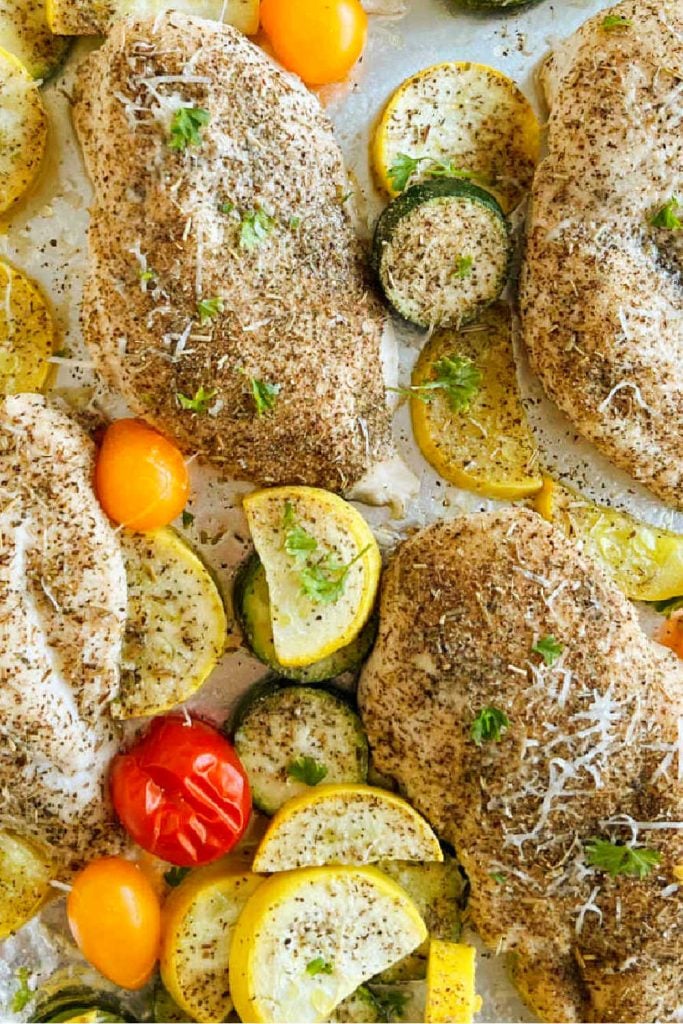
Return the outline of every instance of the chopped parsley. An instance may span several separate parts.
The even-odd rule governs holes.
[[[32,999],[33,994],[28,984],[31,974],[29,967],[22,966],[17,969],[16,974],[18,985],[13,994],[10,1004],[10,1008],[13,1013],[21,1013]]]
[[[480,746],[486,742],[496,742],[500,740],[503,732],[509,728],[510,722],[505,712],[493,706],[487,706],[480,711],[474,720],[471,727],[471,736],[476,745]]]
[[[546,665],[550,667],[558,660],[564,648],[563,644],[559,643],[551,634],[543,637],[531,647],[533,652],[541,655]]]
[[[587,863],[599,870],[606,872],[612,877],[623,875],[641,878],[647,877],[650,873],[661,861],[661,855],[659,851],[644,847],[631,847],[593,837],[585,846]]]
[[[227,215],[231,213],[235,210],[235,206],[232,202],[224,201],[219,204],[218,208],[219,212]]]
[[[361,550],[349,563],[339,563],[330,555],[326,555],[317,563],[303,567],[299,573],[302,592],[312,601],[316,603],[327,604],[335,603],[340,597],[343,591],[348,574],[353,565],[363,557],[368,549]]]
[[[398,153],[388,172],[388,176],[392,189],[396,192],[403,192],[421,164],[428,160],[430,165],[426,173],[430,177],[462,178],[467,179],[473,177],[472,172],[455,166],[453,161],[446,162],[428,157],[412,157],[404,153]]]
[[[452,412],[466,412],[482,383],[482,373],[469,358],[457,356],[443,357],[432,365],[434,376],[423,383],[404,389],[391,389],[405,395],[409,395],[425,402],[431,402],[438,391],[444,392],[449,401]]]
[[[620,15],[610,14],[605,16],[600,26],[606,31],[612,31],[624,28],[630,28],[633,24],[632,20]]]
[[[408,994],[399,990],[393,990],[372,993],[389,1020],[402,1018],[409,1000]]]
[[[175,393],[177,400],[181,408],[193,412],[200,414],[207,412],[209,404],[216,395],[216,389],[206,390],[204,386],[200,386],[195,393],[194,397],[191,398],[180,392]]]
[[[507,877],[503,872],[495,871],[497,872],[490,872],[489,877],[493,880],[499,885],[503,885],[506,881]]]
[[[241,222],[239,244],[242,249],[252,250],[257,248],[264,242],[275,226],[275,220],[262,209],[259,208],[244,215]]]
[[[214,297],[210,298],[202,299],[197,302],[197,313],[200,319],[200,324],[203,325],[215,317],[220,313],[224,311],[224,300],[220,297]]]
[[[676,196],[674,196],[659,208],[656,212],[650,219],[650,224],[655,227],[673,231],[680,230],[683,226],[683,219],[675,212],[681,208],[681,204]]]
[[[333,966],[327,962],[321,957],[317,957],[309,962],[306,966],[306,971],[309,975],[314,976],[321,974],[329,975],[333,973]]]
[[[188,867],[173,866],[163,874],[164,879],[169,886],[176,887],[187,877],[191,869]]]
[[[456,260],[454,275],[456,278],[463,279],[471,275],[473,264],[473,257],[468,255],[466,256],[459,256]]]
[[[153,269],[149,268],[144,270],[140,270],[139,276],[140,281],[146,283],[155,280],[157,276],[156,272]]]
[[[189,146],[200,146],[202,141],[201,129],[209,123],[210,115],[208,111],[202,108],[188,107],[182,107],[174,113],[171,122],[168,144],[171,149],[182,151]]]
[[[302,218],[299,216],[292,216],[289,220],[288,225],[291,230],[296,230],[300,227]]]
[[[267,412],[273,409],[276,403],[277,397],[280,391],[280,385],[255,378],[250,378],[250,386],[258,417],[262,416]]]
[[[287,772],[290,777],[309,786],[313,787],[319,784],[328,774],[328,770],[326,766],[317,762],[315,759],[309,756],[300,756],[293,760],[287,767]]]
[[[194,522],[194,515],[186,509],[183,509],[182,514],[182,525],[184,529],[189,528]]]
[[[683,595],[658,601],[652,602],[654,609],[661,614],[665,614],[667,618],[670,618],[672,614],[680,610],[683,610]]]
[[[317,549],[317,540],[296,521],[293,505],[290,501],[286,499],[283,517],[283,526],[285,533],[283,546],[289,555],[297,560],[306,559],[310,553]]]

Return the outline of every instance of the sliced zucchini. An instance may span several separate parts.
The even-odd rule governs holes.
[[[482,1005],[482,999],[476,995],[475,980],[476,950],[471,946],[435,939],[430,943],[427,982],[427,994],[425,1020],[428,1024],[470,1024]]]
[[[69,985],[38,997],[37,1005],[31,1021],[37,1024],[97,1024],[108,1022],[131,1022],[135,1020],[134,1016],[126,1010],[119,999],[111,993],[99,991],[79,985]]]
[[[229,954],[236,922],[249,898],[263,882],[262,877],[252,874],[240,860],[229,860],[194,871],[169,895],[165,902],[160,966],[162,979],[168,992],[181,1009],[199,1022],[223,1021],[232,1009],[228,971]]]
[[[51,315],[44,299],[36,285],[28,278],[9,264],[0,259],[0,394],[7,395],[41,391],[46,386],[50,372],[49,360],[53,353],[56,340],[56,329]]]
[[[290,486],[255,491],[244,498],[243,505],[254,545],[264,567],[268,584],[274,643],[277,659],[286,667],[299,668],[316,663],[350,644],[365,626],[372,615],[381,567],[379,549],[369,526],[356,508],[336,495],[318,488]]]
[[[47,135],[47,117],[37,84],[19,59],[4,49],[0,48],[0,214],[9,209],[26,191],[35,179],[43,159]]]
[[[234,736],[235,746],[248,776],[254,805],[267,814],[274,814],[291,798],[320,783],[364,783],[367,777],[368,763],[368,745],[360,719],[347,701],[327,691],[299,686],[275,687],[270,693],[259,695],[243,713],[241,723]]]
[[[536,500],[536,511],[557,526],[580,547],[582,553],[595,560],[629,599],[643,601],[663,601],[683,593],[683,536],[638,521],[626,513],[594,504],[579,493],[547,478]]]
[[[275,650],[268,585],[264,568],[258,556],[254,553],[241,567],[236,577],[234,590],[236,611],[248,645],[256,657],[280,676],[305,683],[314,683],[332,679],[346,672],[357,672],[373,645],[377,625],[375,616],[371,617],[358,635],[347,645],[320,661],[307,666],[298,667],[284,666],[278,661]]]
[[[61,67],[72,40],[53,35],[47,24],[44,0],[0,0],[0,47],[13,54],[21,61],[33,77],[44,81],[52,76]]]
[[[411,414],[415,439],[423,455],[440,475],[460,487],[491,498],[515,500],[538,492],[542,486],[542,476],[536,468],[538,455],[519,395],[512,344],[511,312],[508,306],[498,303],[486,310],[477,324],[463,331],[446,330],[435,333],[423,348],[413,372],[411,391]]]
[[[425,328],[459,326],[474,318],[488,305],[498,298],[506,285],[511,257],[511,239],[503,211],[491,194],[469,182],[445,178],[412,186],[391,203],[379,217],[373,243],[373,266],[386,300],[399,316],[417,326]]]
[[[431,827],[406,801],[392,793],[367,786],[346,784],[330,785],[323,784],[309,790],[285,804],[272,821],[255,855],[253,869],[260,873],[280,872],[315,865],[338,864],[363,865],[383,860],[443,861],[443,852]]]
[[[37,913],[50,891],[50,881],[53,876],[54,867],[47,853],[32,841],[5,830],[0,830],[0,939],[4,939],[23,925]]]
[[[391,97],[377,127],[373,144],[373,162],[380,183],[390,196],[396,196],[406,187],[435,175],[453,174],[467,177],[493,192],[507,214],[515,208],[529,189],[540,153],[540,128],[532,107],[514,82],[498,70],[479,64],[467,62],[446,62],[422,70],[404,82]]]
[[[115,717],[128,718],[160,714],[189,698],[203,683],[215,666],[224,648],[227,627],[224,607],[217,587],[208,571],[186,543],[170,528],[145,534],[121,533],[121,540],[128,580],[128,615],[123,647],[120,693],[112,708]]]
[[[265,880],[248,901],[236,925],[230,956],[230,987],[238,1015],[244,1021],[279,1022],[324,1022],[341,1002],[367,980],[423,942],[427,932],[415,906],[397,884],[373,868],[326,867],[281,874]]]
[[[377,866],[397,882],[414,901],[429,931],[429,939],[408,957],[392,966],[374,980],[379,983],[390,983],[422,979],[426,977],[430,941],[435,938],[456,942],[460,935],[465,886],[464,878],[456,861],[451,857],[446,857],[443,863],[432,863],[420,864],[402,861],[380,861]]]
[[[166,10],[173,10],[232,25],[246,34],[253,34],[258,31],[260,0],[46,0],[47,18],[51,31],[58,35],[105,35],[114,21],[126,17],[153,18]]]
[[[330,1024],[378,1024],[387,1020],[381,1004],[367,987],[362,985],[338,1005],[329,1019]]]

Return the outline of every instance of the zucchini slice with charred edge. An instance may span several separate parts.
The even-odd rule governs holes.
[[[445,178],[418,184],[406,190],[385,209],[378,221],[373,242],[373,266],[386,300],[399,316],[417,326],[425,328],[457,326],[476,318],[479,312],[498,298],[506,285],[512,252],[508,225],[501,207],[490,193],[467,181]]]
[[[73,985],[38,999],[35,1013],[30,1019],[37,1024],[57,1024],[57,1022],[85,1022],[95,1024],[99,1022],[133,1022],[135,1018],[112,993],[93,990],[79,985]]]
[[[376,617],[372,617],[358,635],[351,643],[318,662],[305,667],[285,667],[277,659],[274,646],[268,585],[264,568],[257,554],[253,554],[241,567],[236,577],[234,587],[234,603],[237,615],[248,645],[255,656],[280,676],[304,683],[315,683],[331,679],[344,673],[357,671],[369,652],[373,644],[377,626]]]
[[[288,800],[320,782],[331,783],[363,783],[367,780],[368,760],[368,745],[360,719],[347,700],[324,689],[272,684],[269,688],[260,687],[251,701],[240,710],[240,721],[234,735],[235,746],[248,776],[255,806],[271,816]]]

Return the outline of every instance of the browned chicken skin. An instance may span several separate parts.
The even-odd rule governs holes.
[[[531,1007],[545,1020],[572,1021],[670,1020],[683,998],[683,892],[674,869],[683,862],[683,771],[680,732],[683,721],[683,666],[642,634],[634,609],[614,586],[561,535],[532,512],[514,509],[432,525],[399,547],[384,577],[378,641],[361,677],[359,699],[378,769],[392,775],[445,839],[453,843],[471,882],[471,915],[490,948],[514,954],[516,984]],[[588,865],[585,844],[595,837],[657,850],[662,859],[648,877],[611,876]],[[472,721],[487,706],[504,711],[511,723],[498,742],[474,743]],[[551,666],[532,648],[545,637],[554,637],[563,649]]]
[[[261,483],[309,483],[341,491],[358,481],[375,462],[393,454],[380,355],[384,315],[366,287],[361,251],[347,209],[348,180],[332,129],[316,98],[299,82],[277,68],[263,52],[230,26],[172,13],[147,22],[118,23],[103,46],[86,60],[79,74],[74,119],[95,193],[89,236],[91,267],[84,303],[84,333],[101,372],[139,414],[234,477]],[[183,106],[208,117],[184,148],[174,148],[173,119]],[[253,388],[271,386],[259,407]],[[182,407],[199,396],[199,408]]]

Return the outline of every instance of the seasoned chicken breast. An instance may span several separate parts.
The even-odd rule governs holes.
[[[558,1021],[670,1020],[683,995],[683,887],[675,866],[683,864],[683,768],[681,742],[683,719],[683,665],[641,633],[634,609],[596,566],[580,557],[566,538],[530,511],[513,509],[432,525],[399,547],[383,580],[378,641],[360,679],[359,700],[378,770],[392,775],[443,838],[452,842],[471,882],[471,919],[490,948],[513,954],[515,981],[526,1000],[543,1019]],[[651,872],[644,877],[604,870],[623,856],[623,843],[641,852],[626,857],[651,861]],[[614,844],[593,865],[590,844],[596,839]]]
[[[0,823],[35,835],[53,846],[58,855],[76,862],[115,842],[116,832],[104,782],[109,761],[117,749],[108,706],[118,687],[119,660],[126,613],[126,579],[120,546],[91,489],[95,448],[79,427],[66,415],[33,394],[7,398],[0,406],[0,693]]]
[[[543,68],[541,77],[549,105],[548,156],[536,172],[520,298],[524,338],[534,367],[551,399],[567,414],[580,434],[594,442],[607,456],[666,501],[683,509],[683,235],[680,230],[651,224],[660,210],[683,196],[683,3],[679,0],[627,0],[587,21],[572,38],[558,47]],[[674,219],[683,219],[683,207],[670,206]]]
[[[262,51],[229,26],[172,13],[150,21],[117,24],[103,47],[84,61],[77,85],[74,119],[95,193],[89,237],[91,264],[84,309],[85,336],[101,371],[137,413],[177,440],[187,452],[197,452],[232,476],[265,484],[309,483],[341,491],[359,480],[375,462],[392,453],[380,354],[384,317],[375,299],[368,293],[361,254],[346,205],[349,187],[338,145],[317,99],[297,80],[278,69]]]

